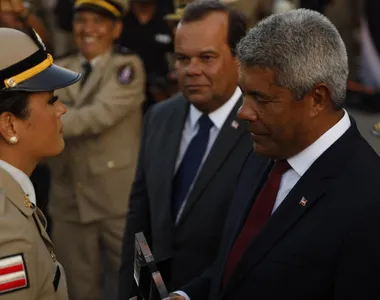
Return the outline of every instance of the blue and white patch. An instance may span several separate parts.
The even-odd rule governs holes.
[[[125,85],[131,83],[134,78],[134,69],[132,65],[128,64],[129,65],[125,65],[119,68],[118,77],[118,79],[119,83]]]

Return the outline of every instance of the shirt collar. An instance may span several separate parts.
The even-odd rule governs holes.
[[[241,97],[242,93],[239,87],[237,87],[234,93],[228,101],[216,110],[209,114],[209,117],[217,129],[220,130],[231,112],[233,108]],[[198,121],[201,116],[204,113],[197,109],[194,105],[190,105],[190,125],[192,130],[195,130]]]
[[[351,125],[351,122],[349,118],[348,114],[344,109],[344,115],[338,123],[337,123],[327,131],[318,139],[312,144],[308,147],[299,153],[292,157],[287,160],[290,165],[294,171],[298,173],[299,176],[303,176],[304,174],[315,161],[334,143],[348,130]]]
[[[97,56],[89,61],[91,65],[92,68],[94,68],[97,63],[101,60],[101,58],[105,56],[106,55],[100,55],[98,56]],[[87,59],[81,54],[79,54],[79,58],[80,62],[82,65],[87,62]]]
[[[25,173],[6,162],[2,160],[0,160],[0,168],[4,169],[21,187],[25,194],[28,194],[30,202],[31,201],[35,206],[36,204],[36,197],[34,188],[32,183],[30,179]]]

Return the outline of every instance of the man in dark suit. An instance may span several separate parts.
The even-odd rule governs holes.
[[[238,41],[245,35],[246,29],[245,19],[238,13],[229,9],[217,1],[197,1],[188,5],[177,29],[175,42],[176,66],[181,94],[154,106],[146,115],[137,171],[131,194],[120,275],[120,300],[126,300],[132,297],[134,245],[134,233],[142,231],[146,235],[156,260],[161,261],[168,259],[162,266],[161,270],[170,270],[164,275],[167,286],[172,290],[177,288],[198,276],[213,262],[219,248],[221,234],[240,170],[251,148],[251,140],[242,123],[237,120],[237,112],[242,103],[241,92],[237,85],[238,77],[238,64],[235,58],[235,48]]]
[[[277,15],[273,15],[254,27],[238,45],[238,55],[241,65],[239,84],[245,97],[238,117],[248,122],[248,129],[253,138],[254,148],[244,165],[222,237],[219,254],[215,264],[204,276],[182,289],[190,299],[228,300],[243,299],[272,300],[284,299],[301,300],[327,300],[378,299],[380,295],[378,281],[380,270],[380,205],[378,187],[380,180],[380,159],[358,132],[354,121],[342,107],[345,97],[348,68],[345,46],[337,30],[325,17],[314,11],[300,9]],[[171,299],[186,299],[175,295]],[[261,181],[252,179],[261,177]]]

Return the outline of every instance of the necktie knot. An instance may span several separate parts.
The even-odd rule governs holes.
[[[83,72],[81,82],[81,88],[84,85],[87,80],[89,76],[92,71],[92,66],[90,62],[87,61],[82,64]]]
[[[276,174],[282,175],[291,168],[291,167],[287,160],[277,160],[274,165],[274,166],[272,170],[273,173],[278,173]]]
[[[88,62],[84,62],[82,65],[82,67],[85,73],[88,73],[92,71],[92,67],[91,63],[87,61]]]
[[[200,118],[198,122],[199,124],[199,131],[203,132],[205,131],[209,131],[212,126],[214,125],[213,123],[207,114],[203,114]]]

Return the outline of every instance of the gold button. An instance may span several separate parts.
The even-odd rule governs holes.
[[[107,163],[107,167],[110,168],[114,168],[115,166],[115,165],[114,161],[108,161]]]
[[[82,188],[83,187],[82,183],[78,182],[77,185],[78,188]]]
[[[7,81],[8,86],[12,88],[13,87],[17,86],[17,82],[13,79],[15,78],[9,78]]]
[[[56,260],[56,256],[53,250],[50,251],[51,258],[52,258],[55,263],[57,259]]]

